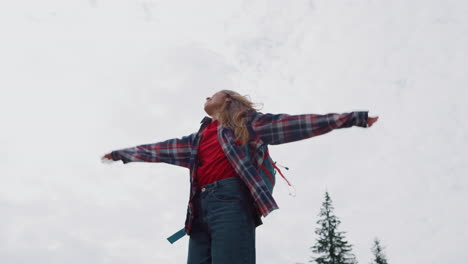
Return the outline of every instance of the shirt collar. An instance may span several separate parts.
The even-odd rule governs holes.
[[[203,124],[207,124],[212,122],[212,119],[210,117],[206,116],[205,116],[200,123]]]

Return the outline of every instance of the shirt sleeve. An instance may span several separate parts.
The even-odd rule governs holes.
[[[300,140],[324,134],[336,129],[352,127],[352,126],[367,127],[368,111],[354,111],[356,112],[344,113],[331,113],[323,115],[311,114],[296,115],[280,114],[265,114],[258,112],[257,113],[252,120],[251,125],[253,132],[258,136],[267,144],[276,145]]]
[[[188,168],[190,167],[190,157],[192,150],[193,141],[197,133],[194,133],[180,138],[176,138],[157,143],[141,145],[134,147],[117,150],[111,152],[112,158],[115,161],[120,160],[124,163],[135,162],[162,162]]]

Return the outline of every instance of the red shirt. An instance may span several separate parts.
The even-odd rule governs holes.
[[[198,152],[199,165],[197,171],[198,183],[198,188],[204,185],[212,183],[219,180],[231,177],[238,176],[221,147],[219,142],[217,133],[218,121],[214,120],[203,130]]]

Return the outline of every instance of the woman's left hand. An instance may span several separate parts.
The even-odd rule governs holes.
[[[368,123],[367,121],[368,127],[370,127],[378,120],[378,116],[374,117],[368,117]]]

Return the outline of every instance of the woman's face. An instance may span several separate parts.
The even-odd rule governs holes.
[[[226,101],[230,100],[226,95],[224,92],[218,92],[211,96],[212,97],[207,97],[206,100],[204,107],[205,112],[209,115],[212,116],[220,110],[224,103]]]

